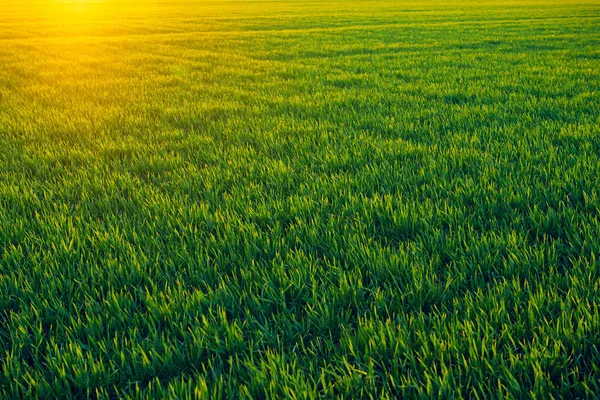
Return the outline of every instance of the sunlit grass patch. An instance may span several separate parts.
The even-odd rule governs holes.
[[[121,4],[103,1],[7,4],[0,6],[0,398],[149,398],[245,398],[550,397],[593,397],[599,390],[599,353],[600,121],[598,63],[600,7],[593,2],[323,2],[144,2]]]

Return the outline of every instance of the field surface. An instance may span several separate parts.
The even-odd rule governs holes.
[[[187,1],[0,1],[0,399],[43,398],[409,398],[592,397],[600,393],[600,7],[598,1]]]

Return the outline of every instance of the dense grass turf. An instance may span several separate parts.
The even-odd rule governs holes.
[[[146,397],[363,398],[408,397],[592,396],[600,392],[600,5],[597,1],[382,2],[339,1],[115,3],[79,1],[60,3],[0,0],[0,398],[35,397]]]

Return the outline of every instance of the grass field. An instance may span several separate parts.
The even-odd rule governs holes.
[[[596,1],[204,1],[133,2],[0,0],[0,399],[43,398],[410,398],[593,397],[600,392],[600,4]]]

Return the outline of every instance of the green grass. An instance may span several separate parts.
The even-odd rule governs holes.
[[[60,3],[0,0],[0,398],[390,398],[401,397],[509,398],[594,397],[600,390],[600,3],[592,1],[387,2],[383,1],[167,2],[112,3],[107,1]]]

